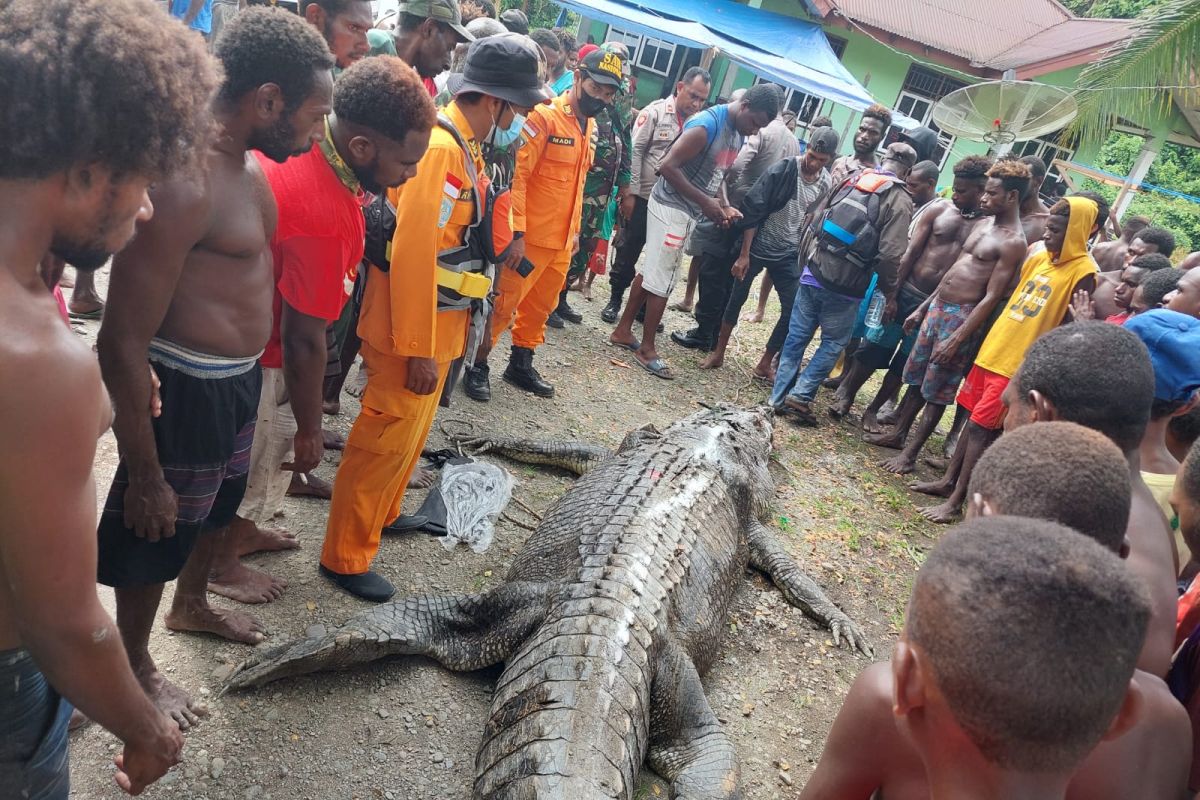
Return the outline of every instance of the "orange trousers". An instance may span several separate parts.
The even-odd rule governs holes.
[[[570,249],[559,250],[527,245],[526,256],[534,265],[534,270],[524,279],[513,269],[501,268],[497,284],[499,292],[494,303],[491,325],[492,345],[497,343],[502,333],[511,326],[513,346],[534,349],[543,343],[547,318],[558,305],[558,298],[565,284],[571,257]]]
[[[408,360],[380,352],[364,342],[361,351],[368,378],[366,390],[362,398],[362,409],[349,434],[335,480],[325,539],[320,561],[327,568],[340,574],[357,574],[367,571],[379,548],[382,527],[391,522],[399,515],[407,484],[418,462],[426,439],[433,422],[451,362],[438,363],[438,386],[430,395],[416,395],[405,387]]]

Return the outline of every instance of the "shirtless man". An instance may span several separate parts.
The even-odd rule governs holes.
[[[886,340],[872,341],[870,332],[855,354],[849,370],[838,389],[831,414],[836,417],[845,416],[849,411],[860,388],[875,371],[891,364],[878,395],[864,413],[862,425],[869,432],[879,433],[876,416],[885,399],[898,390],[911,344],[900,329],[904,321],[922,305],[937,288],[943,276],[958,258],[969,235],[980,222],[984,213],[980,207],[992,160],[983,156],[968,156],[954,166],[952,205],[938,200],[939,205],[918,216],[911,232],[908,246],[899,266],[898,280],[900,287],[897,302],[884,311],[887,322],[882,332]]]
[[[998,161],[987,172],[988,179],[980,203],[981,212],[992,217],[990,225],[986,222],[973,227],[957,260],[943,276],[930,300],[905,320],[906,330],[913,330],[920,321],[920,332],[904,371],[904,381],[910,388],[897,411],[898,421],[892,432],[865,436],[867,443],[903,450],[899,455],[882,463],[883,468],[901,475],[913,471],[918,454],[951,403],[972,361],[982,332],[993,311],[1008,295],[1017,270],[1024,260],[1026,243],[1017,212],[1029,187],[1029,170],[1017,160]],[[923,405],[925,409],[914,435],[909,439],[909,431]]]
[[[1091,249],[1091,255],[1096,262],[1102,274],[1119,271],[1124,264],[1129,247],[1138,232],[1150,226],[1151,222],[1149,218],[1139,215],[1128,217],[1121,227],[1121,236],[1117,239],[1097,244]]]
[[[1178,268],[1185,271],[1189,271],[1197,267],[1200,267],[1200,251],[1195,251],[1190,253],[1179,263]]]
[[[1150,226],[1142,229],[1134,234],[1126,251],[1122,267],[1129,267],[1136,258],[1149,254],[1157,253],[1169,258],[1175,249],[1175,238],[1171,232],[1160,227]],[[1119,270],[1098,276],[1096,289],[1092,294],[1096,319],[1105,319],[1121,312],[1114,298],[1121,274]]]
[[[1128,467],[1123,453],[1102,434],[1072,423],[1054,422],[1029,425],[1004,436],[982,457],[973,477],[968,517],[1010,515],[1057,522],[1084,534],[1123,558],[1129,553],[1124,531],[1131,500]],[[819,763],[801,795],[801,800],[869,800],[877,790],[885,800],[929,800],[930,787],[923,762],[903,733],[892,711],[895,687],[889,663],[871,665],[854,683],[831,730]],[[1144,797],[1181,798],[1186,785],[1191,754],[1188,715],[1161,679],[1139,669],[1132,680],[1142,699],[1142,711],[1136,724],[1120,738],[1100,743],[1086,758],[1067,789],[1067,800],[1139,800]],[[862,758],[862,752],[869,751],[876,757]]]
[[[281,162],[323,139],[324,119],[331,106],[333,60],[323,38],[299,17],[272,9],[250,9],[227,24],[214,54],[224,67],[225,81],[212,106],[220,130],[201,175],[159,183],[151,194],[158,212],[113,264],[109,307],[98,339],[102,375],[115,401],[115,431],[122,457],[100,521],[99,582],[116,588],[118,626],[136,674],[150,698],[185,728],[197,721],[188,696],[159,673],[148,651],[148,640],[165,582],[180,578],[166,626],[174,630],[202,631],[253,644],[263,640],[263,628],[250,616],[209,607],[205,596],[212,555],[243,497],[261,386],[259,359],[270,333],[273,274],[269,243],[277,221],[276,203],[251,148]],[[148,358],[162,381],[163,415],[153,420],[145,411],[149,385]],[[246,543],[249,550],[296,547],[294,540],[268,534]],[[277,597],[285,583],[270,580],[263,591]]]
[[[1027,242],[1031,245],[1041,241],[1050,210],[1042,201],[1039,194],[1048,170],[1043,160],[1037,156],[1029,155],[1020,158],[1020,162],[1028,167],[1031,177],[1028,193],[1023,197],[1020,209],[1021,224]]]
[[[6,134],[0,144],[0,312],[7,334],[0,342],[0,418],[5,421],[6,449],[0,464],[0,798],[66,798],[69,791],[67,727],[73,704],[117,736],[123,744],[114,779],[123,790],[137,795],[180,760],[183,742],[177,725],[150,702],[138,684],[112,622],[96,594],[94,442],[111,424],[112,410],[91,351],[65,324],[38,268],[46,253],[71,262],[81,273],[96,269],[133,237],[136,222],[155,212],[146,194],[150,184],[197,165],[212,130],[208,104],[218,80],[202,41],[146,0],[11,0],[0,5],[0,117]],[[140,363],[146,391],[132,400],[143,412],[150,406],[149,369]]]

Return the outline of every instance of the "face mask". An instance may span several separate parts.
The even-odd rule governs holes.
[[[499,128],[495,118],[489,137],[492,145],[498,148],[505,149],[511,146],[518,141],[526,120],[526,116],[516,113],[514,109],[512,121],[508,127],[503,129]],[[500,115],[503,115],[503,106]]]
[[[578,104],[580,110],[584,116],[590,118],[594,117],[607,107],[608,103],[599,98],[593,96],[581,88],[579,93]]]

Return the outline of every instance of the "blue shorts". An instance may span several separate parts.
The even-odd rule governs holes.
[[[31,800],[67,800],[69,793],[68,725],[73,709],[47,682],[27,651],[19,649],[0,651],[0,798],[21,798]]]

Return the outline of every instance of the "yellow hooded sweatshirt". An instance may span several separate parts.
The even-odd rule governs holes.
[[[1080,197],[1067,197],[1070,208],[1067,230],[1062,250],[1057,259],[1044,249],[1028,258],[1022,268],[1018,286],[981,346],[975,364],[983,369],[1011,378],[1018,368],[1030,346],[1043,334],[1061,324],[1069,307],[1072,291],[1080,280],[1099,271],[1086,246],[1099,211],[1095,201]]]

